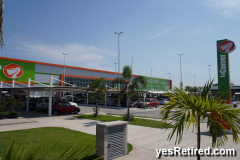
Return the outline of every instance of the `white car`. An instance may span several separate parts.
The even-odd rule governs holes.
[[[135,100],[129,103],[130,107],[134,107],[137,108],[138,103],[143,102],[144,101],[143,97],[142,99],[139,100],[141,101]]]
[[[73,102],[68,102],[73,106],[78,107],[77,103]]]
[[[36,110],[39,111],[43,110],[47,110],[49,105],[49,98],[47,97],[41,97],[43,98],[39,98],[37,101],[36,106]],[[58,99],[59,98],[53,97],[52,100],[52,104],[56,102]]]
[[[170,99],[166,98],[160,98],[159,100],[159,104],[164,105],[168,103],[169,101],[170,103]]]

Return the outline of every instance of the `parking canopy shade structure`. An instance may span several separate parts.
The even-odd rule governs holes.
[[[49,93],[49,102],[48,111],[48,115],[51,116],[52,108],[52,97],[53,91],[67,91],[67,92],[71,91],[73,95],[73,92],[82,92],[87,90],[87,88],[83,87],[78,87],[73,85],[71,86],[53,86],[53,76],[51,76],[50,79],[50,85],[46,85],[42,84],[44,86],[42,87],[35,87],[31,86],[31,80],[29,77],[28,81],[28,85],[26,85],[23,87],[15,87],[15,83],[19,83],[19,82],[12,80],[12,84],[11,87],[4,87],[2,80],[0,83],[0,86],[1,92],[3,88],[4,89],[11,90],[11,95],[13,98],[13,94],[14,90],[19,90],[19,89],[23,90],[27,90],[27,99],[26,112],[30,111],[29,110],[29,103],[30,91],[48,91]],[[64,81],[63,83],[65,83]],[[22,84],[21,82],[20,84]]]

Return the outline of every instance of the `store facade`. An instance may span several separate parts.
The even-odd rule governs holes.
[[[31,78],[31,86],[36,87],[44,85],[49,85],[50,77],[53,76],[53,86],[73,85],[81,87],[87,87],[90,83],[92,81],[101,77],[104,77],[106,80],[106,84],[103,84],[108,86],[108,89],[115,90],[113,89],[117,87],[112,85],[112,80],[119,75],[114,72],[92,69],[70,66],[65,66],[65,70],[63,65],[46,63],[42,62],[33,61],[18,59],[4,57],[0,57],[0,81],[11,84],[13,79],[17,82],[21,82],[15,84],[16,87],[20,87],[24,84],[28,84],[28,79]],[[142,91],[168,91],[172,86],[172,80],[150,77],[145,77],[147,80],[147,88],[140,87]],[[69,84],[64,84],[62,81],[69,83]],[[137,76],[139,75],[133,75],[133,78]]]

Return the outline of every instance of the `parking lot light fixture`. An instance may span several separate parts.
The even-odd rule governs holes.
[[[64,74],[63,81],[65,82],[65,60],[65,56],[69,54],[67,53],[63,53],[64,57]],[[63,86],[65,86],[65,83],[64,83],[63,82]],[[64,94],[64,92],[62,93]],[[64,96],[65,95],[63,95],[63,96]]]
[[[185,54],[178,54],[180,57],[180,72],[181,80],[180,85],[180,89],[183,90],[182,76],[182,72],[181,63],[181,56]]]
[[[120,79],[120,35],[124,32],[120,32],[118,33],[119,32],[114,32],[114,34],[118,34],[118,76]],[[119,81],[118,86],[119,92],[120,90],[120,83]],[[118,106],[120,106],[120,102],[118,97]]]
[[[211,82],[211,79],[210,68],[212,65],[213,64],[209,65],[206,66],[209,66],[209,78]]]
[[[116,77],[116,64],[117,64],[119,63],[114,63],[115,65],[115,79]]]

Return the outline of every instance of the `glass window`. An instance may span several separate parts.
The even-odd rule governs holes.
[[[72,106],[68,103],[64,103],[63,106],[69,107]]]
[[[62,103],[57,103],[57,106],[62,106]]]

